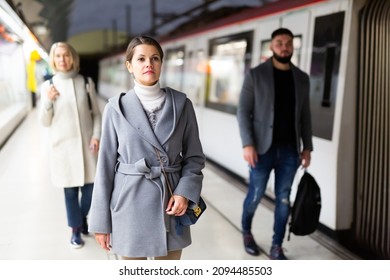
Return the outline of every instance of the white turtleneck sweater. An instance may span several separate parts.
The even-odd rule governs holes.
[[[135,81],[134,90],[142,105],[146,113],[151,124],[153,129],[155,128],[158,119],[161,113],[161,110],[164,104],[165,98],[165,92],[161,90],[159,83],[151,86],[145,86]]]

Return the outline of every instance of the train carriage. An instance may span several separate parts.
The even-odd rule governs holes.
[[[0,147],[2,147],[12,133],[31,109],[32,105],[31,93],[27,83],[28,79],[28,67],[32,66],[31,71],[34,75],[34,68],[38,72],[40,66],[45,64],[48,56],[36,38],[25,24],[8,4],[0,0],[0,97]],[[35,60],[43,61],[39,66]],[[34,57],[34,61],[32,63],[32,57]]]
[[[354,0],[324,1],[296,0],[270,4],[262,8],[247,9],[200,27],[183,32],[179,29],[165,38],[160,38],[165,52],[161,83],[185,92],[195,105],[203,148],[208,159],[244,181],[248,180],[248,168],[243,158],[236,113],[239,95],[245,72],[270,57],[269,44],[272,31],[279,27],[287,27],[295,34],[293,63],[309,74],[311,85],[311,105],[314,139],[314,148],[310,170],[321,187],[322,209],[320,220],[320,229],[353,250],[357,250],[371,258],[390,258],[390,220],[389,161],[390,157],[389,130],[390,109],[388,81],[386,76],[390,58],[386,52],[390,35],[388,31],[390,4],[387,0]],[[124,67],[124,52],[104,59],[100,63],[99,92],[106,97],[127,90],[132,84]],[[272,200],[272,179],[270,179],[268,195]],[[296,191],[295,183],[292,194],[292,201]],[[296,184],[301,174],[302,170],[297,174]]]

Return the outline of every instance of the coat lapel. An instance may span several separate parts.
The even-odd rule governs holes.
[[[173,133],[175,125],[176,113],[176,109],[174,105],[173,107],[172,97],[170,93],[171,92],[166,92],[166,96],[165,103],[163,107],[161,115],[156,124],[155,130],[154,132],[160,143],[162,146],[167,141],[172,133]]]
[[[173,133],[180,119],[180,117],[184,109],[186,100],[186,95],[180,92],[174,90],[168,87],[163,89],[166,93],[166,100],[163,109],[161,117],[158,121],[156,125],[155,132],[161,144],[163,145],[169,140]]]
[[[133,90],[131,90],[122,96],[119,100],[119,106],[123,115],[129,124],[137,131],[140,136],[148,142],[162,151],[164,151],[162,147],[169,139],[172,135],[179,120],[186,102],[186,96],[169,88],[162,89],[166,92],[166,99],[162,111],[162,113],[156,125],[154,132],[144,111],[141,103]]]
[[[131,90],[125,94],[119,99],[119,103],[120,109],[123,115],[126,120],[138,133],[144,140],[148,142],[152,145],[160,149],[162,149],[159,141],[156,136],[151,127],[148,119],[138,98],[133,90]]]
[[[305,92],[302,89],[302,82],[300,81],[300,77],[299,73],[297,69],[293,64],[291,67],[292,71],[295,90],[296,106],[296,108],[300,108],[300,104],[302,104],[301,92]]]
[[[267,71],[265,71],[265,81],[271,81],[270,83],[266,83],[269,87],[269,91],[270,93],[271,91],[273,100],[274,100],[274,93],[275,89],[274,84],[274,71],[271,57],[266,63]]]

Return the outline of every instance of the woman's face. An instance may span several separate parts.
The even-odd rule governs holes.
[[[67,72],[72,70],[73,64],[73,60],[70,51],[66,48],[60,46],[56,48],[54,52],[54,64],[58,72]]]
[[[134,47],[134,54],[131,61],[132,62],[126,61],[126,65],[130,73],[133,73],[135,80],[142,85],[147,86],[155,85],[158,81],[160,76],[162,64],[161,57],[157,49],[152,45],[142,44]]]

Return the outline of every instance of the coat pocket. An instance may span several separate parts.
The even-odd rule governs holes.
[[[115,175],[114,182],[114,188],[112,193],[111,202],[110,206],[112,211],[114,212],[118,211],[126,198],[125,197],[125,190],[128,185],[129,177],[131,176],[120,173],[116,173]]]

